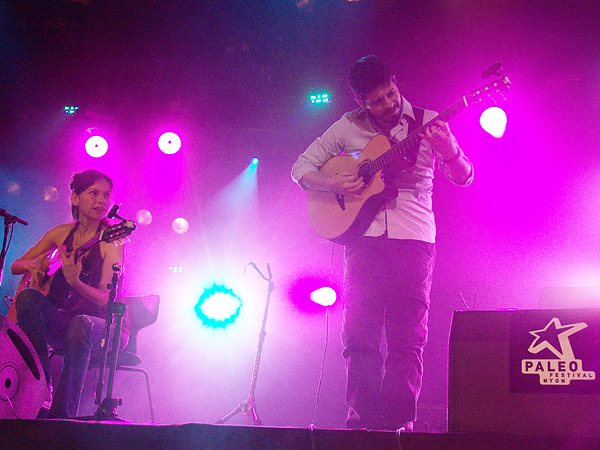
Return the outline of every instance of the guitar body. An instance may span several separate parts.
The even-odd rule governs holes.
[[[16,298],[21,291],[27,288],[35,289],[48,298],[56,272],[62,267],[62,255],[63,251],[59,248],[43,260],[41,266],[45,274],[40,277],[32,277],[31,273],[27,272],[23,275],[15,292],[13,301],[11,304],[7,317],[16,323]],[[84,273],[81,280],[85,282],[88,274]],[[62,308],[65,306],[64,304],[56,305]],[[67,309],[73,308],[72,305]],[[52,302],[57,304],[57,301]]]
[[[311,224],[317,235],[336,243],[345,245],[364,234],[380,209],[386,202],[398,196],[395,186],[386,185],[381,177],[381,170],[373,175],[370,180],[364,180],[367,185],[361,194],[360,198],[345,196],[331,192],[313,190],[308,192],[307,206]],[[330,159],[320,168],[319,172],[330,177],[341,172],[356,172],[362,166],[370,163],[390,148],[390,141],[383,135],[377,135],[371,139],[367,145],[359,154],[351,156],[338,156]]]
[[[30,272],[26,272],[22,277],[15,292],[13,302],[11,303],[7,317],[15,323],[17,319],[16,314],[16,298],[23,289],[30,288],[36,289],[46,296],[48,295],[54,274],[61,267],[61,255],[59,250],[58,250],[47,257],[42,263],[42,268],[46,274],[39,280],[33,280]]]

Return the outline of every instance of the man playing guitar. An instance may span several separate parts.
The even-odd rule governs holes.
[[[435,257],[435,223],[431,203],[434,171],[436,165],[453,182],[460,185],[469,185],[473,177],[473,167],[458,145],[447,124],[432,111],[414,107],[401,95],[389,68],[376,56],[370,55],[360,59],[352,66],[349,82],[359,108],[346,113],[300,155],[292,169],[292,178],[308,192],[309,214],[316,234],[345,245],[342,341],[347,371],[346,402],[349,408],[346,423],[347,428],[366,428],[384,430],[412,429],[422,380],[424,346],[426,342],[431,280]],[[386,159],[391,149],[407,140],[415,142],[397,157]],[[385,358],[380,351],[383,329],[388,343]],[[362,220],[364,210],[374,213],[366,220]],[[348,216],[351,220],[339,226]]]
[[[105,216],[110,205],[113,181],[107,176],[92,169],[75,174],[70,185],[72,214],[75,222],[56,226],[49,231],[20,258],[11,264],[11,274],[24,276],[15,300],[17,324],[28,337],[39,356],[49,388],[49,401],[44,404],[40,416],[44,415],[44,408],[49,408],[47,418],[68,418],[77,416],[81,392],[92,351],[99,351],[105,328],[106,306],[109,299],[109,290],[114,264],[122,265],[124,247],[93,238],[110,226]],[[63,352],[63,370],[53,398],[49,370],[48,345]],[[76,250],[91,242],[100,245],[88,245],[90,251],[80,257]],[[50,276],[48,271],[50,259],[61,267]],[[122,328],[121,345],[125,346],[127,339],[127,323]]]

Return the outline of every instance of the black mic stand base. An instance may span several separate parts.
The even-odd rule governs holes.
[[[122,405],[122,398],[105,398],[101,403],[93,417],[94,417],[94,420],[103,421],[111,421],[130,422],[128,421],[117,417],[117,407]]]
[[[130,421],[117,417],[116,412],[116,408],[117,402],[120,406],[121,402],[121,399],[104,399],[102,403],[98,408],[94,415],[90,416],[76,417],[71,420],[85,421],[114,422],[131,423]],[[109,400],[115,402],[113,407],[112,404],[104,406]]]
[[[262,426],[263,424],[257,414],[256,410],[256,406],[250,399],[246,399],[246,400],[242,402],[233,410],[222,418],[215,422],[215,424],[223,424],[238,413],[242,413],[250,417],[252,417],[254,425],[258,426]]]

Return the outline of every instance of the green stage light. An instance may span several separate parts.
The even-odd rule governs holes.
[[[65,114],[71,114],[71,115],[75,113],[79,108],[78,106],[65,106],[64,109]]]
[[[328,93],[321,93],[317,94],[312,94],[309,96],[309,100],[311,104],[316,104],[314,105],[322,104],[326,104],[330,102],[330,97]]]

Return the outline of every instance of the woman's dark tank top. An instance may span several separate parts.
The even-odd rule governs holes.
[[[106,308],[98,306],[87,300],[79,293],[75,290],[71,289],[65,278],[61,268],[55,274],[48,294],[48,298],[61,309],[73,316],[83,314],[104,318],[106,314]],[[83,282],[93,287],[98,288],[101,280],[103,261],[101,254],[99,245],[95,245],[91,250],[82,257],[82,271],[80,278]],[[74,235],[81,222],[77,222],[65,239],[63,243],[67,252],[73,252],[73,245]],[[98,232],[102,229],[99,225]]]

